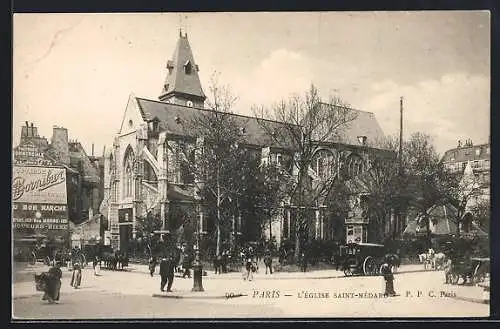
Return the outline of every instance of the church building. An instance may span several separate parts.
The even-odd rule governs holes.
[[[178,229],[181,219],[179,209],[185,207],[197,210],[193,212],[184,212],[185,216],[195,216],[199,232],[208,233],[213,230],[212,222],[203,212],[203,208],[196,206],[200,200],[196,196],[193,177],[186,171],[174,150],[170,145],[180,139],[197,139],[183,124],[205,110],[205,96],[199,77],[199,68],[195,61],[187,36],[181,32],[172,59],[167,61],[165,81],[157,101],[130,95],[113,147],[107,149],[104,166],[104,200],[101,208],[110,223],[111,243],[114,248],[124,250],[137,235],[137,219],[153,212],[159,213],[163,226],[160,233]],[[310,171],[311,179],[320,179],[326,171],[342,167],[353,176],[367,168],[368,156],[374,142],[385,137],[373,113],[353,109],[357,114],[356,118],[344,131],[341,140],[328,146],[318,153],[314,167]],[[340,235],[343,240],[365,242],[369,239],[367,233],[368,220],[362,216],[360,211],[350,212],[341,228],[334,228],[323,214],[324,205],[317,205],[315,233],[317,239],[335,239]],[[254,118],[235,114],[236,121],[241,123],[241,129],[245,132],[248,146],[260,151],[263,159],[278,162],[286,151],[278,148]],[[293,206],[284,204],[282,218],[271,225],[272,234],[278,242],[293,235]],[[244,225],[238,218],[233,226],[236,235]],[[352,195],[360,196],[354,190]]]

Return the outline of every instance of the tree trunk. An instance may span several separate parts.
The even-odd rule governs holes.
[[[300,243],[301,245],[301,241],[300,237],[301,233],[299,221],[300,216],[298,213],[297,215],[296,221],[295,240],[294,260],[299,262],[301,249]]]
[[[460,208],[458,209],[457,209],[456,232],[457,238],[459,238],[461,233],[460,226],[461,218],[463,217],[462,215],[464,211],[463,212]]]
[[[431,234],[430,225],[430,220],[428,216],[426,215],[425,214],[426,230],[428,246],[430,248],[432,248]]]
[[[273,215],[269,214],[269,231],[270,229],[269,236],[269,242],[271,245],[272,237],[272,216]]]
[[[217,233],[216,231],[217,236],[216,241],[216,256],[220,256],[221,238],[221,226],[220,228],[221,222],[221,214],[220,210],[221,202],[221,195],[219,177],[219,168],[217,168],[217,222],[216,227]]]

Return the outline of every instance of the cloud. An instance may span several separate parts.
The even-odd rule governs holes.
[[[454,73],[444,75],[438,79],[429,79],[410,85],[400,85],[391,80],[380,81],[372,84],[371,89],[371,96],[363,105],[364,109],[374,112],[386,134],[394,134],[398,132],[399,126],[399,97],[404,96],[404,129],[405,137],[416,131],[422,131],[430,134],[433,138],[438,152],[442,153],[448,149],[454,147],[458,139],[472,138],[476,143],[486,142],[489,136],[490,83],[489,77],[481,75],[471,75],[464,73]]]
[[[313,79],[313,75],[311,67],[308,60],[303,54],[285,49],[276,49],[260,62],[259,65],[246,76],[241,76],[233,81],[233,86],[234,92],[238,95],[239,99],[237,107],[242,112],[248,113],[251,105],[269,105],[274,102],[287,98],[293,94],[302,94],[308,89]]]

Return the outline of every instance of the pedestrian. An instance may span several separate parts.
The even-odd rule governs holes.
[[[71,271],[73,266],[72,265],[72,255],[71,251],[69,251],[67,257],[66,262],[67,270],[70,271]]]
[[[447,258],[443,266],[445,275],[445,284],[451,284],[452,282],[451,278],[452,262],[451,258]]]
[[[54,266],[49,269],[49,271],[39,274],[35,274],[35,282],[37,291],[43,291],[44,293],[41,300],[47,300],[51,304],[59,300],[60,296],[61,280],[62,276],[62,272],[58,266]]]
[[[182,266],[184,270],[183,274],[183,278],[187,278],[185,277],[191,278],[191,274],[190,270],[191,264],[191,257],[186,253],[183,258]]]
[[[163,292],[164,292],[164,288],[168,280],[168,266],[167,259],[164,257],[163,257],[160,262],[159,267],[160,265],[159,272],[161,279],[161,286],[160,290]]]
[[[301,270],[302,272],[306,272],[307,271],[307,267],[308,263],[307,254],[304,252],[302,252],[301,257]]]
[[[149,260],[149,268],[150,276],[153,277],[157,263],[156,257],[152,256]]]
[[[81,267],[79,263],[77,262],[75,262],[73,266],[73,271],[72,278],[70,284],[73,288],[78,289],[81,283],[82,273]]]
[[[384,296],[389,297],[397,296],[394,290],[394,286],[393,282],[394,280],[394,276],[392,272],[391,267],[388,263],[387,261],[382,265],[381,269],[381,273],[383,274],[385,282],[385,291]]]
[[[253,267],[252,259],[248,257],[245,266],[246,272],[244,278],[244,280],[252,281],[253,279],[254,265]]]
[[[266,254],[264,258],[264,262],[266,269],[264,270],[266,270],[265,274],[267,275],[268,269],[269,267],[269,271],[271,275],[272,273],[272,257],[270,253],[271,252],[266,253]]]
[[[100,276],[101,262],[99,256],[95,256],[94,260],[93,261],[94,275],[96,276]]]
[[[215,274],[221,274],[222,272],[222,257],[220,254],[216,256],[214,260]]]
[[[167,266],[166,264],[167,270],[167,292],[171,292],[173,290],[171,290],[173,283],[175,271],[176,264],[175,259],[175,255],[171,255],[167,260]]]

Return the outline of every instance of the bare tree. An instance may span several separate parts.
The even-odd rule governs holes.
[[[384,237],[383,230],[386,226],[387,220],[391,217],[391,213],[398,213],[403,204],[402,191],[406,184],[405,177],[400,173],[399,164],[396,160],[398,147],[399,147],[397,138],[391,136],[376,142],[375,147],[368,150],[370,163],[367,169],[360,174],[357,178],[361,183],[365,190],[366,194],[367,212],[373,227],[376,229],[374,240],[382,240]],[[397,225],[392,225],[390,234],[393,238],[397,235],[396,228]]]
[[[311,165],[315,155],[319,152],[326,143],[341,142],[343,129],[352,121],[356,119],[356,112],[351,109],[338,97],[333,97],[326,103],[322,101],[315,86],[311,86],[309,90],[303,97],[297,96],[292,97],[286,101],[282,101],[270,108],[262,107],[253,109],[260,125],[272,139],[274,143],[285,149],[292,149],[295,153],[293,160],[292,178],[293,182],[289,191],[291,203],[297,208],[295,243],[295,258],[298,259],[301,251],[301,242],[308,230],[310,222],[307,213],[316,206],[318,200],[327,196],[333,185],[336,178],[334,174],[322,180],[318,180],[313,184],[310,174]],[[279,126],[265,119],[269,119],[281,122]]]
[[[431,234],[430,227],[431,219],[429,215],[429,210],[434,206],[438,206],[446,204],[449,200],[449,195],[450,181],[444,166],[434,148],[430,136],[422,133],[414,133],[405,143],[403,147],[404,164],[403,169],[408,181],[407,194],[411,196],[408,204],[417,212],[420,223],[425,225],[427,233],[427,238],[430,246],[431,241]]]
[[[245,141],[244,136],[241,132],[241,126],[245,124],[240,118],[233,115],[232,109],[237,99],[227,86],[220,85],[215,74],[211,81],[207,103],[209,110],[200,111],[187,122],[183,122],[185,131],[190,131],[191,138],[179,140],[169,146],[172,151],[180,155],[180,160],[185,171],[193,174],[195,187],[199,195],[209,209],[214,209],[215,214],[216,240],[216,255],[220,255],[224,227],[228,227],[229,214],[237,201],[242,186],[241,181],[245,173],[244,163],[245,150],[241,146]]]

